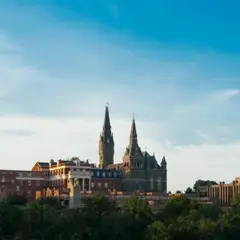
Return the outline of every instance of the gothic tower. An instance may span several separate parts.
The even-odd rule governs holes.
[[[136,127],[135,118],[133,118],[131,128],[129,142],[128,148],[127,146],[125,153],[123,157],[123,162],[128,163],[125,165],[129,168],[127,169],[143,169],[144,167],[144,158],[141,149],[138,144],[138,140]]]
[[[110,119],[109,114],[109,109],[107,105],[105,108],[105,114],[103,127],[102,131],[100,135],[99,146],[99,166],[100,168],[104,168],[109,165],[114,163],[114,142],[113,135],[111,131]]]

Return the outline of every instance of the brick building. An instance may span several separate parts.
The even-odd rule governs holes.
[[[4,199],[5,198],[9,195],[19,195],[24,196],[29,200],[35,200],[38,193],[43,191],[44,186],[45,188],[46,180],[43,172],[36,171],[34,172],[30,171],[14,170],[0,170],[0,199]]]
[[[43,172],[45,176],[48,176],[46,185],[50,189],[58,190],[60,196],[67,197],[69,193],[68,184],[70,180],[78,179],[80,186],[82,192],[95,192],[102,193],[114,190],[121,191],[122,187],[122,183],[121,178],[122,174],[120,171],[108,169],[101,169],[97,168],[87,160],[83,161],[76,157],[65,160],[57,160],[59,161],[50,160],[50,162],[38,162],[33,166],[32,171]]]
[[[117,191],[122,191],[122,173],[123,172],[119,171],[108,169],[92,168],[91,185],[91,187],[92,191],[99,192]]]

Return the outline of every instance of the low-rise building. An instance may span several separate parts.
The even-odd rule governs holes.
[[[92,171],[92,175],[91,188],[93,192],[102,192],[117,191],[122,191],[122,172],[120,171],[109,169],[92,168],[91,173]]]
[[[34,172],[30,171],[16,170],[0,170],[0,199],[4,199],[5,198],[9,195],[19,195],[24,196],[29,200],[35,200],[38,192],[42,192],[45,185],[46,184],[43,172],[36,171]]]
[[[239,201],[240,199],[240,177],[236,177],[235,180],[230,183],[220,182],[219,184],[210,186],[208,189],[208,196],[212,202],[221,206],[228,206],[232,204],[234,200],[235,201]]]
[[[78,157],[74,157],[67,160],[57,160],[59,161],[50,160],[50,162],[38,162],[33,166],[32,171],[39,171],[44,173],[45,178],[47,182],[47,186],[51,189],[59,190],[59,197],[66,197],[69,195],[69,191],[68,182],[74,180],[78,180],[79,185],[82,193],[87,193],[89,194],[93,192],[98,193],[102,193],[112,191],[122,191],[122,184],[121,180],[122,172],[117,170],[107,169],[101,169],[96,167],[96,165],[90,163],[88,160],[84,161],[80,160]]]

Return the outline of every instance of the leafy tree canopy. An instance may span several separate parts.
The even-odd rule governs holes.
[[[173,240],[192,239],[196,240],[209,239],[219,240],[240,239],[240,209],[238,204],[233,205],[223,211],[220,207],[213,205],[202,205],[194,201],[190,200],[184,195],[172,198],[162,205],[157,212],[149,206],[144,198],[136,197],[129,198],[125,203],[121,202],[124,206],[120,211],[116,203],[105,196],[98,195],[85,201],[85,207],[81,211],[74,209],[60,208],[56,209],[52,201],[38,201],[27,204],[25,208],[5,202],[0,203],[0,239],[44,240],[61,239],[75,239],[94,240],[101,239],[132,240],[136,239],[141,240]]]

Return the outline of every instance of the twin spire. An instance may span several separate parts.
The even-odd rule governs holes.
[[[105,108],[105,112],[103,128],[103,132],[110,131],[111,131],[110,117],[109,114],[109,108],[108,103]],[[131,124],[130,140],[130,144],[136,143],[137,145],[137,134],[136,127],[135,118],[133,115],[132,126]]]

